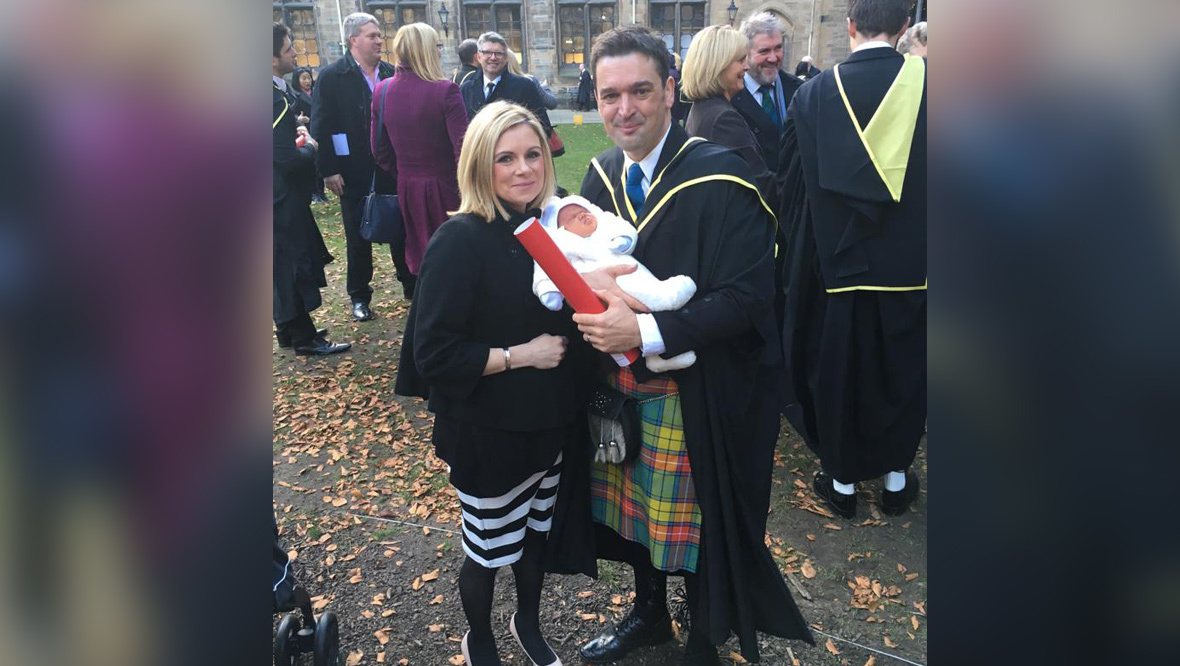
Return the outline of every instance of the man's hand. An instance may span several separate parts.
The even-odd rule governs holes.
[[[339,174],[335,174],[330,176],[325,176],[323,180],[326,187],[332,192],[338,196],[342,196],[344,185],[343,176]]]
[[[296,118],[297,125],[302,126],[306,126],[309,122],[310,118],[301,112]]]
[[[584,314],[574,314],[573,319],[586,340],[597,350],[608,353],[618,353],[627,351],[641,346],[641,338],[638,322],[635,314],[623,300],[612,293],[604,290],[596,290],[596,294],[608,305],[606,311],[598,315]]]
[[[609,293],[622,300],[625,305],[635,312],[647,313],[651,310],[638,300],[618,287],[615,279],[619,276],[635,272],[639,266],[614,265],[605,267],[581,275],[592,289]]]
[[[300,126],[296,128],[297,137],[302,135],[304,138],[304,145],[308,145],[318,150],[318,143],[311,136],[306,127]]]

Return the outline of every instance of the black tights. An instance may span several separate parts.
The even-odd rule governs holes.
[[[544,578],[542,558],[547,535],[528,529],[524,538],[522,558],[512,565],[518,598],[515,626],[527,653],[538,663],[547,664],[556,658],[544,640],[539,627],[539,607]],[[464,610],[470,629],[468,644],[474,666],[484,666],[501,664],[497,655],[494,633],[491,624],[491,613],[497,569],[488,569],[467,557],[460,571],[459,588]]]

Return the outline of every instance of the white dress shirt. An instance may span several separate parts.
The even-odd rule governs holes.
[[[760,88],[762,84],[753,79],[748,72],[744,76],[744,82],[746,89],[752,96],[759,106],[761,106],[763,94]],[[781,79],[776,79],[773,88],[775,96],[775,105],[779,112],[781,118],[785,117],[785,105],[781,88]]]
[[[643,355],[660,354],[664,352],[666,348],[654,316],[649,313],[636,313],[641,339],[641,351]],[[659,142],[650,153],[637,162],[624,155],[623,173],[625,178],[632,164],[638,163],[643,173],[642,188],[646,198],[655,177],[655,169],[671,128],[671,124]]]
[[[887,47],[888,48],[895,48],[895,46],[888,43],[889,42],[879,40],[865,42],[859,45],[852,50],[852,53],[873,48]]]
[[[499,85],[502,78],[502,74],[494,79],[489,79],[484,76],[483,79],[483,93],[485,96],[485,100],[489,97],[488,87],[489,84],[494,84],[498,88]]]

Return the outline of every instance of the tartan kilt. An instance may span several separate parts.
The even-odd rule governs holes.
[[[624,368],[610,376],[608,383],[617,390],[640,401],[642,444],[638,457],[628,465],[593,463],[591,474],[591,505],[593,520],[613,530],[624,538],[648,548],[654,568],[667,572],[684,571],[695,572],[700,548],[701,513],[696,500],[688,454],[685,446],[681,405],[676,382],[670,379],[659,379],[639,385],[630,369]]]

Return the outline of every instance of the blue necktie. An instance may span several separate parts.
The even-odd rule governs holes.
[[[645,199],[645,195],[642,188],[642,182],[644,175],[643,170],[637,162],[629,166],[625,190],[627,196],[636,212],[642,208]]]

